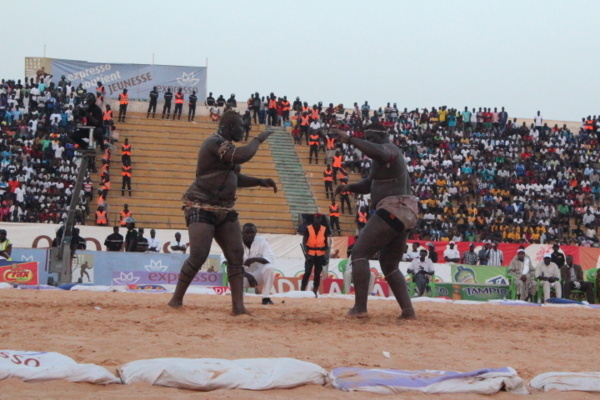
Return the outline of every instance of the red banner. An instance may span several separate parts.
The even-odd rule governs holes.
[[[26,263],[17,263],[2,267],[0,267],[0,282],[4,282],[13,284],[34,285],[39,285],[38,278],[39,278],[38,269],[38,262],[28,262]]]

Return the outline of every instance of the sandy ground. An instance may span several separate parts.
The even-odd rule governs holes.
[[[261,306],[259,297],[247,296],[246,303],[253,316],[230,317],[230,296],[187,295],[183,309],[173,310],[166,307],[169,294],[112,293],[22,290],[0,290],[0,349],[59,352],[81,363],[96,363],[114,372],[117,366],[134,360],[163,357],[214,358],[292,357],[318,364],[328,370],[342,366],[390,368],[411,370],[434,369],[463,371],[509,366],[513,367],[526,382],[540,373],[552,371],[598,371],[598,357],[594,350],[600,348],[600,310],[573,308],[415,303],[418,320],[398,322],[399,309],[393,301],[370,300],[370,318],[365,320],[347,319],[345,314],[352,300],[341,298],[297,299],[293,298],[279,299],[274,306]],[[427,395],[412,393],[401,396],[386,396],[364,393],[346,393],[329,386],[306,386],[293,389],[258,392],[239,390],[223,390],[203,393],[141,384],[104,386],[63,382],[25,383],[11,378],[0,382],[0,399],[308,399],[367,399],[374,398],[469,399],[490,398],[478,395]],[[531,399],[581,399],[598,397],[584,392],[532,392]],[[519,396],[499,392],[494,398],[507,399]],[[389,359],[382,355],[383,350],[392,354]]]

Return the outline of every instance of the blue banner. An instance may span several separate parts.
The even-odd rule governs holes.
[[[99,81],[103,83],[106,91],[106,97],[110,99],[116,99],[123,89],[127,87],[130,100],[148,100],[149,93],[155,85],[159,93],[159,100],[162,100],[162,94],[170,88],[174,94],[180,87],[187,98],[195,91],[199,102],[204,102],[206,94],[207,67],[177,66],[142,64],[97,63],[83,61],[32,57],[27,57],[25,61],[25,75],[28,79],[33,78],[37,80],[44,77],[46,82],[50,79],[57,84],[63,75],[76,87],[81,83],[88,92],[94,93]]]

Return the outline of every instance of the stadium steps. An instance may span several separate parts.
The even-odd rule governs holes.
[[[183,215],[181,198],[195,177],[198,150],[203,141],[215,131],[217,125],[206,117],[196,117],[196,122],[188,122],[187,118],[179,120],[146,119],[146,113],[129,113],[126,123],[115,123],[121,139],[112,151],[111,170],[111,190],[107,197],[109,223],[113,225],[119,222],[119,213],[123,208],[123,204],[127,204],[135,219],[138,227],[161,229],[186,229]],[[268,188],[240,188],[237,193],[236,209],[240,213],[240,223],[253,222],[258,226],[260,232],[287,234],[295,233],[292,215],[286,201],[286,195],[284,189],[275,194]],[[242,174],[263,178],[272,177],[281,190],[281,183],[276,171],[268,142],[264,142],[252,160],[242,166]],[[132,147],[132,188],[133,196],[121,196],[121,145],[127,137]],[[95,201],[90,205],[88,223],[94,224],[96,206]],[[99,173],[92,175],[95,189],[100,180]],[[100,157],[97,157],[97,167],[100,171]]]
[[[308,213],[314,213],[318,211],[311,189],[302,166],[294,148],[293,140],[289,134],[284,128],[271,127],[277,131],[270,136],[268,140],[272,153],[276,169],[280,178],[282,187],[286,194],[286,198],[293,216],[293,220],[298,221],[299,214]]]

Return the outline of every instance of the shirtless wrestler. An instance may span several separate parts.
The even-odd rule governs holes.
[[[404,276],[398,267],[403,255],[408,234],[417,225],[418,207],[417,197],[412,196],[409,176],[404,157],[399,148],[390,142],[385,127],[377,122],[365,127],[365,140],[354,138],[341,131],[335,131],[340,141],[351,144],[373,160],[372,168],[368,177],[357,183],[337,186],[335,195],[347,191],[362,194],[371,193],[371,205],[376,211],[371,217],[361,232],[353,248],[351,258],[353,279],[355,286],[355,304],[348,314],[352,316],[362,317],[367,316],[367,303],[370,274],[369,258],[379,251],[379,259],[382,271],[402,311],[400,318],[414,318],[415,314]]]
[[[182,306],[185,293],[190,284],[208,257],[213,237],[219,245],[228,263],[227,271],[231,289],[232,301],[232,315],[247,314],[243,301],[243,280],[244,276],[243,257],[244,252],[238,214],[234,209],[237,188],[260,186],[273,188],[276,193],[278,188],[272,179],[263,179],[247,176],[240,173],[240,165],[251,160],[260,146],[274,131],[264,131],[244,146],[236,147],[233,143],[241,140],[244,130],[241,116],[232,110],[223,114],[217,132],[206,140],[199,150],[196,174],[196,178],[183,197],[186,223],[188,227],[190,243],[190,256],[183,264],[175,291],[168,305],[175,308]]]

